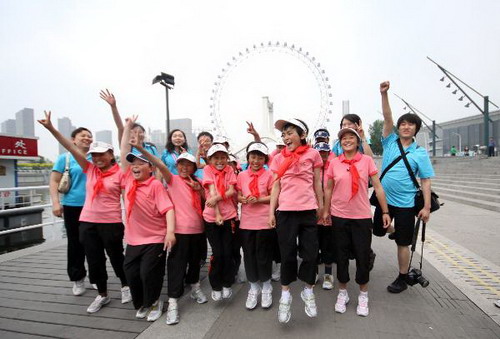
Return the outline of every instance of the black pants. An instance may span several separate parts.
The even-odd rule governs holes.
[[[325,264],[330,265],[336,262],[335,244],[334,239],[333,227],[331,226],[318,225],[318,239],[319,245],[318,264]]]
[[[242,229],[240,231],[244,256],[244,263],[246,274],[248,281],[253,283],[258,281],[263,282],[271,280],[273,255],[274,251],[275,229],[250,230]]]
[[[218,291],[222,290],[222,287],[231,287],[234,282],[235,275],[233,254],[234,252],[234,243],[233,245],[234,232],[236,227],[234,218],[230,220],[225,220],[223,225],[217,225],[214,223],[205,222],[205,229],[208,240],[212,249],[212,255],[210,259],[209,280],[213,290]]]
[[[87,273],[85,267],[85,250],[80,240],[79,232],[80,226],[79,218],[83,207],[81,206],[67,206],[63,205],[64,226],[65,226],[68,244],[67,247],[67,271],[70,281],[78,281],[84,278]]]
[[[124,270],[130,289],[133,301],[134,308],[138,310],[141,306],[146,308],[152,306],[155,301],[159,299],[161,292],[164,279],[165,271],[166,254],[163,250],[163,243],[154,243],[134,246],[127,245],[125,253],[124,266]]]
[[[488,156],[490,157],[494,156],[494,152],[495,148],[494,146],[488,146]]]
[[[281,257],[281,284],[287,286],[298,278],[310,285],[314,286],[317,266],[318,245],[317,228],[316,223],[317,219],[315,210],[307,210],[305,211],[277,211],[277,233]],[[302,259],[302,262],[297,272],[297,249],[299,249],[299,254]],[[300,246],[297,248],[297,238],[298,237]]]
[[[200,279],[200,271],[202,264],[206,259],[206,236],[204,233],[196,234],[176,234],[176,243],[169,255],[167,263],[168,296],[171,298],[180,298],[184,292],[184,284],[192,284],[197,283]]]
[[[238,274],[239,268],[241,264],[241,260],[242,258],[240,250],[241,250],[242,246],[242,241],[239,228],[240,222],[239,220],[235,220],[235,227],[233,235],[233,255],[235,276]]]
[[[99,293],[107,293],[107,281],[108,277],[106,267],[106,252],[116,275],[120,279],[122,286],[126,286],[127,282],[123,268],[124,257],[123,250],[123,245],[124,225],[121,223],[95,223],[81,222],[80,227],[80,239],[85,248],[89,270],[89,279],[91,283],[97,285]]]
[[[332,221],[337,253],[337,278],[339,282],[346,283],[350,281],[349,272],[349,257],[352,252],[356,261],[356,277],[355,281],[359,284],[365,284],[369,282],[369,266],[372,235],[371,231],[372,225],[372,221],[370,218],[366,219],[347,219],[332,216]]]

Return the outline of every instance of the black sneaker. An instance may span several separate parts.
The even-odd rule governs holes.
[[[402,278],[398,276],[395,281],[388,286],[387,285],[387,290],[391,293],[400,293],[405,290],[407,289],[407,285],[406,281]]]
[[[369,271],[371,271],[373,269],[376,256],[376,253],[371,249],[370,248],[369,263]]]
[[[389,233],[388,238],[391,240],[395,240],[396,238],[395,232],[391,232],[393,233]]]

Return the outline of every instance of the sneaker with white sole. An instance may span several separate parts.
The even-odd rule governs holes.
[[[349,302],[349,297],[346,291],[345,293],[339,292],[335,306],[335,312],[340,313],[345,313],[346,311],[346,306]]]
[[[150,311],[147,317],[147,321],[150,322],[151,322],[155,321],[161,317],[163,310],[163,302],[162,300],[158,300],[151,306]]]
[[[150,308],[146,308],[141,306],[137,311],[136,314],[136,318],[141,319],[143,319],[147,317],[150,311]]]
[[[366,296],[360,295],[358,298],[357,315],[365,317],[368,316],[369,312],[368,301],[368,296]]]
[[[281,263],[273,263],[273,268],[271,278],[271,280],[276,282],[280,280],[281,270]]]
[[[200,288],[196,289],[193,289],[190,296],[191,296],[191,298],[195,300],[198,304],[202,304],[207,302],[208,300],[206,296]]]
[[[96,284],[91,284],[91,285],[94,290],[98,290],[98,288]]]
[[[325,274],[323,278],[323,281],[322,288],[326,290],[332,290],[334,286],[333,281],[334,283],[334,279],[332,275],[330,274]]]
[[[85,282],[85,278],[82,279],[77,281],[75,281],[73,282],[73,286],[72,291],[75,296],[80,296],[85,293],[86,290],[84,280]]]
[[[179,323],[179,318],[178,305],[175,301],[175,303],[169,302],[169,304],[167,310],[166,324],[169,325],[173,325]]]
[[[222,293],[222,297],[223,299],[227,299],[231,298],[232,294],[232,288],[223,287]]]
[[[316,317],[317,315],[317,310],[314,293],[307,293],[304,289],[301,293],[301,297],[305,304],[305,313],[310,317]]]
[[[214,301],[221,301],[222,299],[222,291],[215,291],[214,289],[211,293],[211,296]]]
[[[104,297],[100,295],[98,295],[95,299],[90,305],[87,309],[87,312],[90,313],[95,313],[99,311],[102,307],[103,306],[109,303],[111,300],[109,296],[106,296]]]
[[[247,296],[246,303],[246,308],[249,310],[254,310],[258,303],[258,298],[261,292],[261,290],[260,288],[257,290],[250,289]]]
[[[292,297],[291,295],[287,301],[285,301],[282,296],[282,299],[281,297],[279,303],[278,316],[278,321],[281,323],[288,323],[291,317],[291,309]]]
[[[262,290],[261,299],[261,307],[265,309],[270,308],[273,302],[272,293],[272,288],[268,290]]]
[[[132,301],[132,297],[131,295],[130,288],[127,286],[125,286],[121,288],[121,303],[124,304],[129,302]]]

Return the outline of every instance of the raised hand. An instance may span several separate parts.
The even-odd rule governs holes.
[[[362,121],[360,120],[359,124],[356,124],[356,129],[358,133],[361,138],[361,140],[364,140],[365,138],[365,134],[364,130],[362,126]]]
[[[390,83],[389,81],[385,81],[380,84],[380,92],[383,94],[387,93],[390,87]]]
[[[105,90],[101,90],[99,94],[100,94],[101,99],[102,99],[107,102],[110,106],[116,106],[116,100],[113,94],[107,89],[104,91]]]
[[[36,120],[44,127],[49,130],[54,127],[53,126],[51,120],[51,111],[44,111],[45,117],[45,119]]]
[[[252,134],[250,135],[255,135],[259,133],[255,130],[255,129],[252,122],[248,122],[248,121],[246,122],[248,126],[247,129],[247,133]]]
[[[125,124],[128,128],[132,129],[132,127],[135,123],[137,121],[138,115],[132,115],[132,116],[125,119]]]

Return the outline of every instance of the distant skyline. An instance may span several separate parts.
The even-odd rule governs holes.
[[[1,0],[0,8],[0,42],[2,49],[0,56],[0,103],[0,122],[10,118],[23,107],[34,107],[35,119],[41,119],[44,110],[52,110],[54,119],[68,116],[76,127],[85,126],[94,132],[105,129],[116,131],[108,104],[99,98],[99,89],[109,88],[115,94],[122,117],[137,113],[145,128],[165,129],[165,95],[163,86],[150,84],[153,77],[163,71],[175,76],[176,86],[170,93],[171,118],[191,118],[195,128],[210,126],[209,108],[211,91],[218,74],[234,54],[251,45],[269,41],[286,41],[302,47],[316,57],[331,79],[333,116],[327,126],[333,134],[337,131],[342,113],[342,100],[349,100],[350,112],[361,115],[367,130],[370,123],[381,118],[378,86],[382,80],[391,80],[391,89],[438,123],[479,113],[473,106],[467,108],[440,79],[443,75],[425,56],[430,56],[496,103],[500,103],[500,53],[498,15],[500,11],[500,1],[488,0],[471,1],[457,0],[405,2],[394,0],[370,2],[359,0],[294,2],[257,0],[250,2],[223,1],[163,2],[107,1]],[[304,64],[288,55],[254,55],[232,71],[221,96],[220,113],[230,137],[250,141],[251,137],[245,134],[245,120],[253,120],[260,126],[261,98],[266,95],[274,105],[274,117],[312,117],[318,108],[318,88],[313,76]],[[40,137],[39,154],[55,160],[58,147],[49,133],[35,123],[35,134]],[[395,117],[402,115],[404,105],[392,94],[390,98]]]

